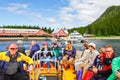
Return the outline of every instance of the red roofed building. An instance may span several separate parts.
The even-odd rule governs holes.
[[[57,30],[52,33],[54,36],[61,37],[67,37],[68,36],[68,32],[66,30],[60,29],[61,30]]]
[[[52,35],[47,33],[42,30],[40,30],[35,34],[38,36],[52,36]]]
[[[0,28],[0,36],[8,36],[6,37],[11,36],[19,36],[17,37],[22,36],[51,36],[51,35],[47,33],[42,30],[36,29],[10,29],[4,28]]]

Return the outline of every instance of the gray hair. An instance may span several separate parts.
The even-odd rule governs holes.
[[[22,40],[19,40],[18,39],[17,44],[22,45],[23,43],[23,41]]]

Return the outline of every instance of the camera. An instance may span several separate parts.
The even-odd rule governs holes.
[[[94,66],[91,66],[87,69],[90,71],[92,71],[93,67]]]

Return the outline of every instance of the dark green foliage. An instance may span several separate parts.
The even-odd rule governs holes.
[[[94,22],[91,24],[87,26],[87,32],[93,34],[95,34],[97,36],[104,36],[115,35],[119,36],[120,34],[120,6],[112,6],[108,8],[100,17],[101,18],[99,18]]]
[[[55,30],[53,29],[52,29],[49,27],[50,28],[42,27],[42,31],[43,30],[48,33],[51,33]]]
[[[79,27],[81,28],[77,28],[69,29],[68,32],[70,33],[74,31],[75,30],[79,32],[80,34],[84,34],[86,30],[86,27]]]

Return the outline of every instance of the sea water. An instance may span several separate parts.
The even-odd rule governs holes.
[[[115,52],[115,56],[120,56],[120,40],[118,39],[90,39],[89,38],[88,43],[93,42],[96,44],[96,49],[99,50],[99,48],[104,47],[108,44],[111,44],[112,45]],[[0,52],[5,51],[7,46],[12,43],[16,43],[18,41],[0,41]],[[49,45],[50,48],[51,46],[51,41],[47,41],[43,40],[45,41],[36,41],[40,46],[41,49],[43,45],[43,44],[47,42]],[[23,41],[24,47],[25,45],[26,50],[29,50],[30,49],[30,45],[31,41]],[[82,50],[82,44],[80,43],[76,43],[78,44],[73,44],[74,47],[78,50]],[[62,45],[63,49],[65,46],[65,44],[62,44]],[[61,45],[61,44],[59,45],[60,47]]]

